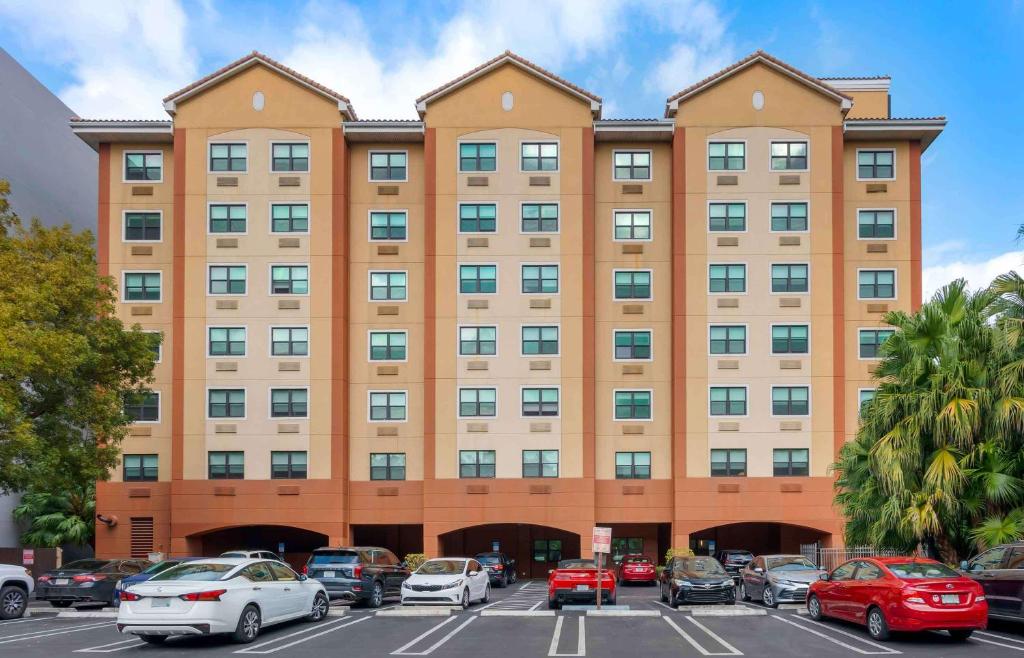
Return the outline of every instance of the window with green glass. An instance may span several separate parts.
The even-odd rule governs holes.
[[[614,297],[616,300],[639,299],[651,299],[652,294],[651,287],[651,271],[616,271],[614,274]]]
[[[491,294],[496,292],[497,286],[497,265],[487,264],[489,265],[459,265],[459,292],[467,294]]]
[[[208,418],[245,418],[245,401],[246,393],[244,389],[208,389]]]
[[[406,421],[407,413],[407,395],[405,391],[369,391],[369,400],[370,420],[375,422],[398,421]]]
[[[209,209],[209,233],[245,233],[247,229],[247,208],[245,204],[210,204]]]
[[[746,339],[747,330],[745,326],[739,325],[712,325],[709,330],[710,340],[710,353],[714,355],[741,355],[746,353]]]
[[[210,157],[209,168],[211,172],[245,172],[247,168],[247,145],[243,143],[216,143],[210,145],[209,153]]]
[[[556,233],[559,229],[559,205],[555,203],[524,203],[521,207],[521,232],[526,233]]]
[[[403,271],[370,271],[370,301],[404,301],[407,297],[407,273]]]
[[[771,207],[771,231],[779,232],[796,231],[808,231],[808,204],[804,202],[772,202]]]
[[[521,291],[525,294],[553,294],[559,292],[559,265],[524,265],[521,269]]]
[[[710,454],[711,461],[710,468],[710,473],[712,477],[743,477],[747,475],[746,464],[746,450],[742,449],[711,449]]]
[[[129,241],[160,241],[162,236],[161,229],[162,220],[160,212],[126,212],[124,216],[124,240]]]
[[[459,167],[461,172],[492,172],[496,170],[496,155],[497,147],[495,142],[472,143],[464,142],[459,144]]]
[[[543,563],[556,563],[562,560],[562,540],[534,539],[533,544],[532,558],[534,562]]]
[[[776,416],[804,416],[809,414],[809,388],[805,386],[773,386],[771,391],[772,401],[772,414]]]
[[[895,333],[895,330],[889,329],[863,329],[859,331],[859,354],[860,358],[875,359],[880,357],[880,349],[883,343]]]
[[[309,336],[309,330],[305,327],[272,327],[271,332],[271,356],[308,356]]]
[[[492,450],[461,450],[459,453],[459,474],[460,478],[495,478],[496,453]]]
[[[271,229],[273,233],[307,233],[309,229],[309,211],[308,204],[302,203],[298,204],[272,204],[271,209],[272,220]]]
[[[464,326],[459,328],[459,356],[492,356],[496,354],[496,340],[497,328],[493,326]]]
[[[160,398],[158,392],[144,392],[142,393],[129,395],[126,399],[123,408],[125,415],[129,417],[132,422],[159,422]]]
[[[405,361],[407,357],[407,331],[371,331],[369,335],[370,355],[370,361]]]
[[[806,449],[773,449],[773,476],[777,477],[796,476],[807,476],[809,473],[809,451]]]
[[[370,480],[382,481],[393,480],[398,481],[406,479],[406,453],[370,453]]]
[[[557,478],[559,471],[559,450],[522,450],[522,476],[525,478]]]
[[[242,295],[246,293],[247,269],[245,265],[226,266],[209,266],[209,285],[208,292],[212,295]]]
[[[731,203],[715,202],[708,205],[709,216],[709,232],[746,231],[746,203]]]
[[[894,179],[894,150],[861,150],[857,151],[858,179]]]
[[[309,143],[273,143],[272,148],[272,172],[309,172]]]
[[[125,152],[124,169],[124,180],[129,181],[143,181],[158,182],[162,180],[162,153],[130,152]]]
[[[873,401],[876,396],[876,389],[862,389],[859,391],[858,402],[858,410],[860,414],[864,411],[865,405]]]
[[[289,294],[296,295],[304,295],[309,293],[308,283],[309,279],[307,265],[276,265],[271,267],[271,295]]]
[[[639,240],[651,240],[652,231],[651,212],[644,210],[615,210],[614,215],[614,239],[620,241]]]
[[[401,182],[407,180],[407,152],[375,152],[371,151],[369,155],[370,163],[370,181],[394,181]]]
[[[614,358],[618,360],[651,360],[652,348],[652,332],[648,330],[635,331],[627,330],[616,330],[614,334]]]
[[[895,212],[891,210],[870,210],[858,210],[858,237],[866,239],[891,239],[895,237]]]
[[[521,332],[521,354],[525,356],[548,355],[559,355],[559,326],[523,326]]]
[[[895,295],[895,270],[860,270],[858,274],[858,294],[861,299],[893,299]]]
[[[775,141],[770,144],[771,156],[771,167],[772,171],[797,170],[806,170],[808,161],[808,143],[804,141]]]
[[[614,180],[651,180],[651,151],[643,151],[615,151],[613,155],[614,165]]]
[[[496,413],[496,388],[459,388],[459,417],[494,417]]]
[[[558,143],[541,143],[523,142],[521,146],[521,170],[525,172],[545,172],[558,170]]]
[[[746,291],[746,264],[711,264],[709,268],[709,293],[741,293]]]
[[[271,418],[308,418],[308,390],[304,388],[272,388],[271,393]]]
[[[809,347],[809,326],[804,324],[796,325],[776,325],[772,327],[772,354],[807,354]]]
[[[776,293],[808,293],[808,264],[772,264],[771,269],[771,292]]]
[[[615,475],[616,479],[650,479],[651,475],[651,452],[615,452]]]
[[[307,452],[303,451],[271,451],[271,479],[307,479],[308,459]]]
[[[488,203],[483,204],[469,203],[459,204],[459,231],[465,233],[491,233],[496,232],[496,205]]]
[[[741,142],[709,142],[708,147],[708,169],[712,171],[718,171],[729,170],[736,171],[745,169],[745,143]]]
[[[244,479],[244,452],[238,451],[212,451],[208,453],[208,479]]]
[[[124,272],[124,300],[129,301],[161,301],[161,272]]]
[[[747,389],[743,386],[716,386],[710,388],[709,394],[710,398],[710,416],[744,416],[747,412]]]
[[[407,213],[403,211],[371,211],[370,216],[370,241],[403,241],[407,239]]]
[[[208,356],[246,356],[246,327],[209,327],[208,332]]]
[[[552,387],[531,387],[521,389],[521,409],[523,417],[557,417],[559,413],[559,389]]]
[[[614,416],[616,420],[650,420],[652,416],[652,392],[648,390],[615,390],[614,395]]]
[[[143,481],[157,481],[158,477],[158,455],[154,454],[125,454],[123,457],[123,479],[128,482]]]

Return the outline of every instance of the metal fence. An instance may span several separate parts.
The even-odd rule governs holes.
[[[880,549],[869,546],[834,548],[827,548],[814,544],[801,545],[801,553],[820,568],[830,571],[849,559],[868,557],[885,557],[901,555],[901,552],[893,549]]]

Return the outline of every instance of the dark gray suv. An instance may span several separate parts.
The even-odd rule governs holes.
[[[984,552],[968,561],[963,561],[960,566],[965,575],[979,583],[983,589],[988,603],[989,617],[1016,620],[1024,620],[1024,542],[997,546]]]
[[[377,547],[352,547],[332,548],[326,547],[313,550],[303,572],[322,583],[331,599],[341,599],[374,608],[381,606],[387,597],[401,597],[401,586],[411,573],[400,560],[388,549]]]

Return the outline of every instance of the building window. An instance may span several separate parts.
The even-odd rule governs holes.
[[[208,394],[208,418],[245,418],[245,389],[209,389]]]
[[[370,301],[404,301],[407,297],[407,273],[403,271],[371,271],[370,276]]]
[[[124,216],[124,241],[160,241],[162,218],[160,212],[126,212]]]
[[[271,356],[308,356],[308,348],[309,344],[308,337],[309,329],[304,327],[272,327],[271,332]]]
[[[497,148],[496,143],[489,142],[487,143],[460,143],[459,148],[459,167],[461,172],[496,172],[496,154]]]
[[[496,388],[459,388],[459,417],[494,417],[496,413]]]
[[[459,204],[459,231],[463,233],[496,233],[496,205],[491,203],[479,204]]]
[[[809,388],[805,386],[772,386],[772,416],[805,416],[809,414]]]
[[[559,413],[559,389],[551,387],[535,388],[523,388],[521,394],[521,403],[522,417],[557,417]]]
[[[894,179],[894,150],[858,150],[857,155],[857,179]]]
[[[711,171],[728,170],[736,171],[745,169],[745,143],[741,142],[709,142],[708,147],[708,168]]]
[[[247,329],[243,327],[209,327],[208,332],[208,356],[214,357],[225,356],[245,356],[246,352]]]
[[[808,293],[808,264],[772,264],[771,269],[771,292],[776,293]]]
[[[212,451],[208,453],[208,479],[244,479],[244,453],[240,451],[222,452]]]
[[[123,457],[123,477],[124,481],[134,482],[139,481],[157,481],[158,477],[158,456],[155,454],[125,454]]]
[[[133,422],[159,422],[159,393],[153,392],[147,392],[136,395],[130,395],[124,404],[124,414],[130,418]]]
[[[161,298],[161,272],[124,272],[124,292],[126,301],[154,301],[159,302]]]
[[[614,331],[614,359],[619,360],[650,360],[652,353],[652,332],[648,330],[638,331]]]
[[[746,327],[741,325],[712,325],[709,330],[710,340],[710,355],[742,355],[746,353]]]
[[[407,394],[403,391],[369,391],[370,422],[394,422],[405,421],[407,417]]]
[[[537,172],[558,171],[558,143],[521,143],[521,170],[525,172]]]
[[[523,326],[521,336],[521,354],[525,356],[548,355],[559,355],[559,326]]]
[[[729,203],[715,202],[708,205],[709,219],[709,231],[717,232],[736,231],[746,231],[746,203]]]
[[[858,274],[858,294],[861,299],[895,299],[895,270],[860,270]]]
[[[557,478],[559,470],[559,450],[522,450],[522,476],[525,478]]]
[[[272,148],[272,172],[309,172],[309,143],[273,143]]]
[[[652,416],[652,392],[648,390],[615,390],[614,395],[614,420],[650,420]]]
[[[650,479],[651,475],[651,452],[615,452],[615,475],[616,479]]]
[[[614,214],[614,239],[618,241],[643,240],[650,240],[652,233],[651,211],[622,211],[616,210]]]
[[[406,457],[405,453],[370,453],[370,479],[380,481],[393,480],[397,481],[406,479]]]
[[[651,180],[651,151],[615,151],[613,155],[614,161],[614,180]]]
[[[773,449],[773,474],[776,477],[795,476],[808,476],[809,472],[809,451],[806,449]]]
[[[876,396],[876,389],[860,389],[858,399],[858,412],[863,413],[865,405],[873,401]]]
[[[150,330],[145,330],[144,333],[150,334],[150,346],[152,350],[155,363],[160,363],[162,360],[162,354],[163,332]]]
[[[246,294],[247,267],[243,265],[229,266],[209,266],[209,285],[208,292],[212,295],[242,295]]]
[[[403,241],[407,239],[407,213],[403,211],[371,211],[370,216],[370,241]]]
[[[895,237],[895,212],[891,210],[858,210],[858,237],[866,239],[891,239]]]
[[[124,156],[124,181],[141,181],[158,182],[162,181],[162,153],[126,152]]]
[[[711,264],[709,268],[709,293],[742,293],[746,291],[746,264]]]
[[[469,294],[488,294],[495,293],[497,288],[497,265],[459,265],[459,292]]]
[[[743,416],[747,414],[747,389],[743,386],[736,386],[730,387],[719,386],[710,388],[710,416]]]
[[[792,142],[772,142],[770,147],[771,151],[771,168],[773,171],[796,170],[807,170],[807,155],[808,145],[806,141],[794,141]]]
[[[711,477],[744,477],[747,475],[746,468],[746,449],[714,449],[710,451],[711,463]]]
[[[407,180],[407,154],[403,152],[370,152],[370,181],[397,181],[401,182]]]
[[[210,204],[209,209],[209,233],[245,233],[247,229],[247,208],[245,204]]]
[[[557,233],[559,229],[559,205],[555,203],[524,203],[521,207],[521,232],[526,233]]]
[[[497,328],[493,326],[459,327],[459,356],[492,356],[496,354],[496,338]]]
[[[371,361],[405,361],[407,357],[407,333],[403,331],[372,331],[369,335],[369,357]]]
[[[808,231],[808,204],[804,202],[776,202],[771,204],[771,231],[781,232]]]
[[[809,349],[809,325],[774,325],[771,330],[772,340],[772,354],[806,354]]]
[[[271,214],[272,218],[271,229],[273,233],[305,233],[309,231],[309,212],[307,204],[271,204]]]
[[[861,329],[859,332],[859,356],[863,359],[876,359],[880,357],[880,349],[883,343],[895,333],[895,330],[887,329]]]
[[[210,172],[245,172],[247,168],[247,145],[243,143],[221,143],[210,145]]]
[[[495,451],[491,450],[463,450],[459,452],[459,478],[495,478]]]
[[[271,389],[271,418],[308,418],[308,390],[304,388],[288,389],[276,389]]]
[[[614,295],[616,300],[641,299],[652,299],[651,280],[651,271],[616,271],[614,274]]]
[[[307,475],[307,452],[303,451],[271,451],[271,479],[306,479]]]
[[[302,295],[308,294],[308,266],[304,265],[298,266],[282,266],[271,266],[271,295],[285,294]]]
[[[554,294],[559,292],[559,265],[524,265],[521,269],[521,290],[523,294]]]

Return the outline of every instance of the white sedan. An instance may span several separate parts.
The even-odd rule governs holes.
[[[262,627],[304,617],[311,621],[321,621],[327,616],[329,601],[325,588],[317,581],[298,574],[281,562],[259,559],[237,558],[214,558],[186,562],[154,576],[151,580],[131,586],[121,593],[117,622],[118,632],[137,635],[147,642],[159,645],[172,635],[189,635],[230,634],[236,642],[246,643],[254,641]]]
[[[473,601],[487,602],[490,595],[489,575],[477,560],[469,558],[434,558],[426,561],[402,583],[401,599],[402,605],[421,603],[435,603],[461,606],[464,610]]]

